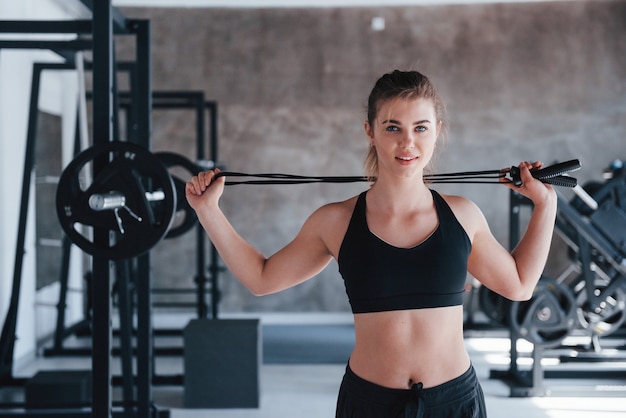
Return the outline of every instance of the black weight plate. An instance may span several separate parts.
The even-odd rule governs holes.
[[[186,180],[182,180],[176,176],[170,173],[173,179],[175,190],[177,194],[177,205],[173,223],[171,227],[166,234],[165,239],[177,237],[187,232],[197,224],[197,217],[194,210],[190,207],[185,196],[185,190]],[[185,170],[189,177],[197,175],[203,169],[184,156],[173,152],[156,152],[154,154],[166,168],[181,168]]]
[[[538,283],[531,299],[527,301],[512,301],[510,308],[509,320],[512,330],[521,337],[538,346],[549,347],[558,346],[563,340],[574,329],[576,305],[573,293],[568,286],[559,283],[549,277],[542,277]]]
[[[176,204],[176,195],[173,182],[167,170],[160,161],[144,148],[138,145],[125,142],[110,142],[106,144],[94,146],[80,153],[64,170],[59,180],[56,198],[57,214],[63,229],[73,243],[87,253],[94,256],[114,260],[136,257],[146,252],[162,239],[171,225]],[[125,199],[125,206],[117,210],[117,218],[114,210],[93,210],[89,204],[89,198],[95,194],[105,195],[111,192],[121,194]],[[109,161],[89,183],[81,187],[81,181],[90,174],[94,161]],[[94,229],[108,231],[111,238],[109,244],[96,243],[92,237]],[[150,202],[146,193],[162,192],[164,198]]]
[[[478,291],[478,299],[480,308],[489,319],[501,325],[508,325],[508,320],[509,308],[511,301],[486,287],[487,286],[481,286]]]
[[[589,297],[587,288],[584,283],[580,283],[580,291],[576,294],[577,310],[577,317],[580,328],[586,331],[591,335],[595,335],[603,337],[610,335],[619,330],[626,320],[626,293],[622,287],[618,286],[611,286],[603,280],[596,280],[593,287],[593,297]]]

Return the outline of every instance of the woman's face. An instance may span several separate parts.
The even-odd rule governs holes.
[[[432,100],[423,98],[411,99],[396,98],[380,103],[373,127],[366,121],[365,129],[371,143],[377,151],[379,176],[386,173],[405,178],[423,175],[424,168],[430,160],[434,151],[441,124],[436,118],[435,110]]]

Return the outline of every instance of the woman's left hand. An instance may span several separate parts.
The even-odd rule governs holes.
[[[552,185],[545,183],[533,177],[530,171],[539,170],[543,166],[542,162],[532,162],[522,161],[519,165],[521,185],[517,186],[505,178],[501,180],[506,186],[528,198],[536,205],[549,200],[556,199],[556,193]]]

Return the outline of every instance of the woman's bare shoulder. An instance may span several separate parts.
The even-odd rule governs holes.
[[[441,195],[449,206],[455,211],[458,210],[463,212],[470,211],[470,212],[475,211],[480,211],[477,205],[471,200],[463,196],[446,194],[441,194]]]
[[[480,208],[471,200],[465,197],[456,195],[448,195],[442,194],[442,196],[458,220],[464,228],[470,237],[478,230],[486,226],[486,221]]]
[[[356,196],[345,200],[326,204],[317,209],[308,219],[305,226],[310,232],[319,236],[334,257],[337,258],[342,241],[349,224],[357,198]]]
[[[314,218],[322,222],[330,223],[343,222],[348,222],[354,209],[356,202],[358,196],[354,196],[342,201],[338,201],[326,204],[317,209],[310,217]]]

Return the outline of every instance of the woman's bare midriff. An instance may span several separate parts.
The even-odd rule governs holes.
[[[412,384],[421,382],[425,388],[436,386],[458,377],[468,370],[470,361],[463,342],[463,306],[356,314],[354,316],[356,338],[355,347],[350,359],[350,367],[355,374],[366,380],[384,387],[404,389],[410,388]]]

